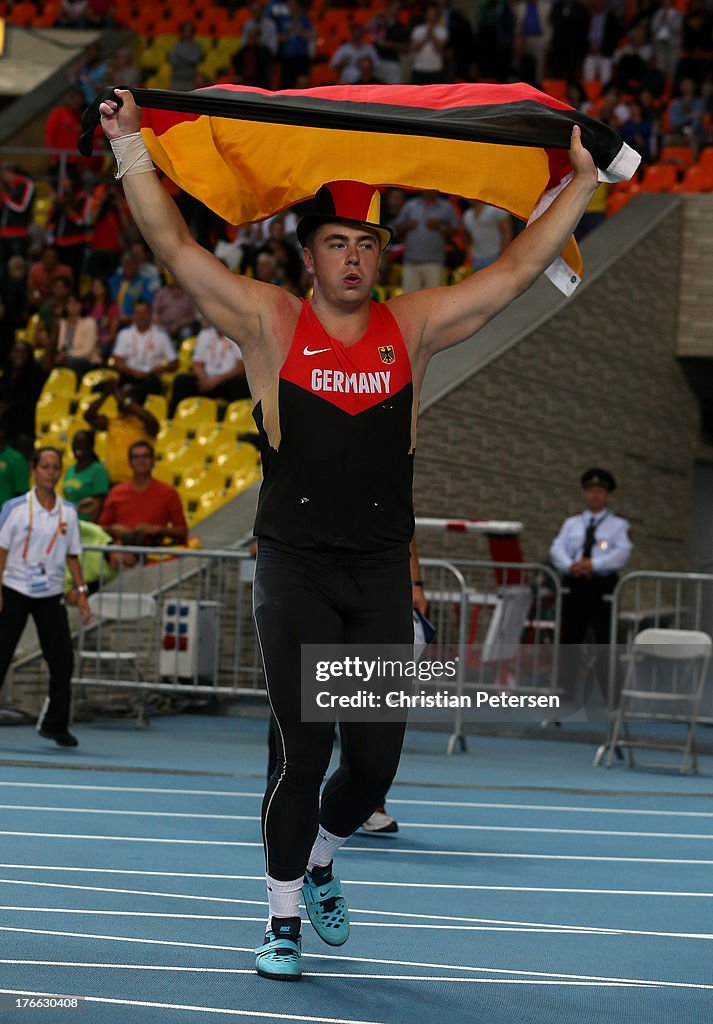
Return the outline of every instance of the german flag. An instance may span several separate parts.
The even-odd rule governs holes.
[[[154,163],[177,184],[229,222],[240,225],[270,216],[296,203],[312,198],[324,182],[349,177],[374,185],[436,190],[490,203],[526,222],[542,213],[566,182],[570,169],[568,154],[572,125],[581,125],[583,142],[593,156],[603,182],[631,178],[640,160],[613,130],[532,87],[521,83],[510,85],[477,84],[417,86],[336,86],[297,91],[272,92],[235,85],[215,86],[190,93],[137,89],[131,91],[142,112],[142,133]],[[568,294],[580,280],[581,258],[573,238],[562,254],[567,263],[552,267],[550,277]],[[91,107],[82,128],[91,129]],[[98,101],[114,92],[107,89],[92,107],[98,109]]]

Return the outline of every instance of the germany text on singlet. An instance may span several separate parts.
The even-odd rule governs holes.
[[[316,550],[380,551],[409,542],[413,532],[412,488],[414,395],[409,357],[397,323],[386,306],[371,302],[369,324],[362,338],[348,347],[328,335],[308,302],[304,302],[288,356],[275,383],[255,408],[254,414],[260,436],[264,478],[259,497],[255,533],[295,547]]]

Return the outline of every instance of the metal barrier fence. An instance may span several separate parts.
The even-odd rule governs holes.
[[[623,674],[636,634],[649,627],[700,630],[713,636],[713,574],[645,571],[636,571],[624,575],[619,581],[612,595],[612,613],[607,681],[608,706],[612,711],[617,705]],[[697,721],[713,724],[713,672],[707,677]],[[676,692],[679,678],[674,674],[671,681],[672,692]]]
[[[252,619],[252,584],[255,561],[245,550],[184,550],[158,553],[155,549],[86,547],[85,551],[106,558],[137,557],[138,565],[122,569],[110,583],[100,579],[98,591],[90,597],[94,619],[77,633],[77,654],[74,686],[84,693],[116,689],[177,695],[185,699],[219,696],[233,698],[267,696]],[[436,637],[429,656],[458,655],[458,677],[454,682],[459,696],[470,689],[507,688],[530,692],[555,692],[561,596],[558,578],[545,565],[481,561],[450,562],[425,558],[420,560],[427,583],[426,594]],[[462,712],[455,713],[449,751],[464,746]]]

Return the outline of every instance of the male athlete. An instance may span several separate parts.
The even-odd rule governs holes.
[[[455,286],[405,294],[379,305],[369,300],[390,231],[379,225],[378,191],[355,180],[323,185],[298,229],[306,269],[313,277],[313,298],[306,302],[273,285],[235,275],[194,241],[168,193],[161,186],[140,135],[140,113],[129,91],[115,90],[124,106],[106,100],[100,107],[103,129],[112,143],[128,203],[143,237],[211,324],[240,345],[261,440],[264,473],[255,526],[258,545],[254,595],[255,620],[278,739],[278,762],[264,798],[262,816],[270,918],[264,943],[255,953],[258,974],[289,981],[301,977],[300,896],[316,931],[329,945],[342,945],[349,935],[349,921],[340,883],[332,871],[333,854],[375,809],[396,773],[403,737],[403,723],[348,723],[341,725],[341,765],[319,792],[332,752],[333,724],[302,723],[300,712],[300,644],[413,642],[409,549],[414,526],[411,489],[417,398],[429,359],[436,353],[468,339],[529,286],[558,255],[583,214],[597,185],[597,171],[575,125],[569,154],[574,176],[548,210],[507,247],[497,262]]]

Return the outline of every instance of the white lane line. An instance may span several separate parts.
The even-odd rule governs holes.
[[[459,831],[520,833],[638,838],[700,840],[713,841],[713,834],[657,832],[641,831],[589,829],[467,824],[436,824],[417,822],[401,821],[399,825],[403,828],[452,831]],[[25,812],[49,814],[79,814],[146,817],[152,818],[201,819],[220,821],[243,821],[260,822],[260,816],[234,815],[220,815],[200,813],[174,812],[72,807],[55,807],[51,806],[0,804],[0,811],[12,810]]]
[[[310,970],[306,976],[311,977],[387,981],[431,982],[448,983],[551,986],[613,988],[638,988],[659,987],[658,985],[646,986],[629,982],[597,982],[533,979],[475,978],[463,978],[447,976],[379,974],[370,974],[350,972],[331,972]],[[99,969],[162,971],[178,971],[200,973],[214,973],[234,975],[254,975],[256,971],[249,969],[222,969],[179,967],[161,967],[144,965],[80,964],[75,965],[47,962],[47,966],[87,966]],[[293,1018],[286,1015],[279,1019],[318,1020],[322,1018]],[[27,965],[44,966],[43,962],[27,961]],[[93,1002],[105,1001],[98,998],[81,997]],[[168,1004],[142,1003],[138,1005],[164,1006]],[[129,1005],[137,1005],[136,1002],[121,1000]],[[16,962],[0,960],[0,964]],[[17,965],[24,965],[24,961],[17,961]],[[237,1012],[220,1010],[217,1012]],[[348,1024],[356,1024],[350,1020]]]
[[[713,860],[700,859],[625,857],[582,855],[576,855],[459,851],[450,851],[438,849],[415,849],[371,846],[361,847],[347,844],[340,850],[347,853],[387,853],[392,855],[460,857],[599,862],[630,863],[679,864],[707,866],[713,865]],[[109,842],[155,843],[181,845],[206,846],[263,848],[262,843],[242,841],[185,839],[62,833],[50,833],[13,830],[0,830],[0,836]]]
[[[265,914],[258,916],[178,914],[151,912],[114,911],[77,908],[43,908],[8,906],[0,909],[25,913],[61,914],[66,915],[122,917],[140,919],[169,919],[169,920],[238,922],[265,925]],[[451,932],[502,932],[524,934],[571,935],[595,935],[597,931],[575,926],[570,927],[562,926],[525,927],[494,925],[441,925],[386,922],[363,922],[351,920],[352,927],[405,929],[440,930]],[[615,931],[607,930],[604,934],[617,935]],[[709,937],[688,935],[683,937],[692,938]],[[673,933],[673,937],[680,937],[678,933]]]
[[[671,817],[713,818],[713,811],[666,810],[662,809],[588,807],[579,806],[475,801],[427,800],[409,799],[390,795],[389,803],[407,806],[514,810],[523,811],[605,814],[630,816],[634,815]],[[67,790],[108,793],[139,793],[163,795],[168,794],[211,797],[263,799],[264,792],[245,791],[188,789],[163,787],[141,787],[46,783],[42,782],[0,782],[0,789],[7,787]]]
[[[673,981],[658,979],[643,979],[585,975],[560,972],[548,972],[492,967],[484,967],[389,959],[323,953],[317,954],[303,953],[304,959],[346,963],[367,964],[391,967],[402,967],[448,971],[461,971],[466,974],[482,974],[549,979],[563,979],[576,981],[607,982],[645,986],[659,986],[680,989],[692,989],[713,990],[713,984]],[[173,947],[254,954],[254,948],[159,939],[149,939],[101,934],[41,929],[25,929],[0,925],[0,932],[66,937],[146,945]]]
[[[452,922],[474,921],[480,924],[442,924],[409,922],[373,921],[350,920],[352,927],[460,931],[497,931],[529,934],[615,936],[634,935],[638,937],[667,938],[713,941],[713,934],[705,933],[647,930],[540,922],[512,921],[493,919],[448,917],[444,916],[437,919]],[[77,915],[180,920],[242,922],[264,924],[265,916],[252,917],[237,915],[191,914],[168,912],[122,911],[66,907],[44,907],[7,905],[0,906],[0,910],[20,913],[73,914]],[[398,916],[419,919],[436,919],[436,915],[400,914],[396,912],[350,908],[350,914],[360,914],[390,917]]]
[[[254,1017],[282,1021],[301,1021],[310,1024],[384,1024],[384,1022],[370,1021],[360,1021],[353,1018],[342,1018],[322,1017],[281,1013],[272,1013],[264,1011],[201,1006],[190,1004],[180,1004],[101,997],[83,995],[79,997],[89,1003],[186,1011],[247,1017]],[[0,988],[0,993],[35,998],[73,998],[78,996],[77,992],[64,993],[10,989]]]
[[[350,879],[342,875],[342,881],[351,886],[361,886],[447,890],[541,893],[560,893],[594,895],[612,895],[658,897],[713,898],[713,892],[656,890],[526,886],[412,882]],[[178,872],[117,868],[103,868],[88,866],[64,866],[41,864],[30,864],[0,863],[0,869],[31,871],[77,872],[83,874],[105,874],[150,877],[182,878],[235,881],[256,881],[264,884],[264,875],[253,875],[187,872]]]

